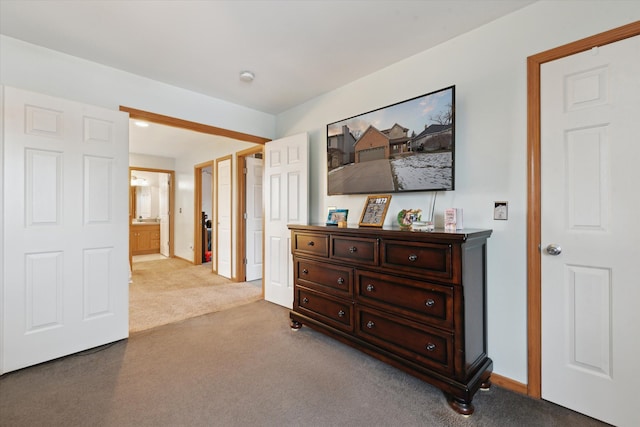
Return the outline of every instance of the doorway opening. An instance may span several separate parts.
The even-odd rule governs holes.
[[[263,299],[262,284],[249,283],[238,279],[230,280],[217,275],[217,266],[214,265],[216,240],[215,231],[215,208],[203,209],[203,205],[212,205],[216,170],[214,160],[192,166],[202,169],[195,174],[193,183],[188,177],[184,161],[177,161],[176,165],[175,198],[175,221],[176,230],[175,253],[167,260],[138,264],[146,270],[143,274],[154,283],[153,290],[171,292],[171,308],[151,314],[165,315],[169,312],[181,317],[154,324],[152,327],[232,307],[236,305]],[[131,120],[140,120],[193,132],[225,137],[242,143],[249,142],[257,145],[259,150],[268,139],[254,136],[125,107],[120,107],[121,111],[128,112]],[[148,325],[141,329],[132,327],[136,318],[146,317],[137,311],[137,300],[143,304],[151,296],[149,292],[139,292],[134,289],[140,282],[137,269],[133,273],[133,282],[130,288],[130,332],[147,329]],[[203,210],[208,217],[202,222],[207,229],[207,219],[212,222],[210,243],[212,255],[211,269],[194,263],[202,262],[204,236],[201,224]],[[213,297],[203,289],[203,282],[208,282],[215,287],[221,287],[220,297]],[[192,203],[198,215],[183,216],[185,203]],[[168,158],[173,156],[148,151],[139,153]],[[189,298],[190,294],[194,298],[177,307],[178,299]],[[212,179],[210,190],[203,189],[203,182]],[[163,301],[158,300],[149,306],[162,308]],[[197,230],[195,236],[201,237],[197,243],[190,235],[192,230]],[[208,201],[200,197],[203,191],[211,195]],[[234,250],[229,256],[235,255],[237,247],[242,247],[244,243],[234,244]],[[169,277],[177,277],[176,283],[168,283]],[[193,202],[189,202],[191,190],[194,193]],[[238,198],[237,191],[234,187],[234,201]],[[231,291],[222,291],[231,286],[235,289]],[[184,281],[185,277],[190,277],[194,280]],[[205,171],[211,171],[212,177],[208,175]],[[178,137],[176,145],[182,141]],[[204,241],[208,248],[209,241]],[[228,156],[232,159],[236,156]]]
[[[194,242],[193,246],[194,252],[194,264],[198,265],[211,263],[211,268],[213,272],[217,272],[217,268],[213,254],[215,247],[215,227],[212,226],[213,220],[213,191],[214,179],[213,175],[214,165],[214,161],[208,161],[194,165]]]
[[[134,257],[145,256],[149,258],[156,255],[157,259],[170,258],[174,256],[174,188],[175,172],[170,170],[136,167],[129,167],[129,227],[130,231],[129,250],[129,256],[130,266],[135,261]]]
[[[263,187],[262,183],[264,150],[264,146],[257,146],[236,153],[238,167],[236,172],[239,192],[236,223],[238,224],[236,236],[236,241],[244,244],[237,244],[236,265],[236,276],[239,281],[254,281],[264,278],[263,268],[264,237],[263,198]]]

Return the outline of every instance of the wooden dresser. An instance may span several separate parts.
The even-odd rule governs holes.
[[[441,389],[453,409],[465,415],[473,413],[472,398],[479,388],[489,388],[492,362],[487,356],[486,331],[486,245],[492,230],[463,230],[459,232],[429,232],[379,228],[342,228],[322,226],[288,225],[291,231],[294,272],[294,305],[290,315],[292,328],[297,329],[304,324],[411,374]]]

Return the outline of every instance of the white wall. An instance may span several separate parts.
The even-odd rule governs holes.
[[[170,170],[175,170],[175,159],[173,158],[149,155],[134,153],[129,153],[129,165],[144,168],[148,168]]]
[[[0,36],[0,83],[6,85],[116,110],[121,106],[129,107],[240,132],[272,139],[275,131],[275,116],[142,77],[4,36]]]
[[[488,328],[489,356],[494,360],[494,372],[523,383],[527,383],[526,299],[526,57],[640,19],[640,1],[541,1],[478,29],[356,81],[277,116],[277,134],[279,138],[304,131],[310,134],[310,203],[312,222],[323,222],[329,205],[350,209],[349,223],[358,223],[366,196],[326,196],[326,124],[401,101],[451,85],[456,85],[456,191],[438,193],[436,204],[436,224],[442,225],[442,211],[448,207],[464,208],[464,225],[471,228],[490,228],[495,231],[489,240],[488,263]],[[385,223],[390,224],[399,210],[406,208],[420,208],[426,211],[432,196],[428,193],[394,194]],[[493,201],[509,201],[509,221],[493,221]]]

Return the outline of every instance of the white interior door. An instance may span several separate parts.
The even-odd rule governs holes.
[[[170,256],[169,243],[169,234],[170,194],[170,181],[171,175],[167,173],[159,173],[159,207],[160,229],[160,252],[163,256],[168,257]]]
[[[245,232],[246,240],[245,250],[246,256],[246,280],[250,281],[262,278],[262,250],[263,198],[263,160],[252,157],[245,158],[246,178],[246,210],[245,214],[246,222],[246,228]]]
[[[638,425],[638,412],[635,403],[638,380],[637,356],[640,352],[640,289],[638,275],[638,244],[640,232],[635,223],[640,206],[640,166],[640,37],[635,37],[545,64],[542,68],[541,81],[542,239],[542,398],[618,426]]]
[[[304,133],[266,143],[265,151],[265,257],[265,299],[292,309],[293,301],[293,267],[291,251],[290,232],[287,227],[288,224],[307,224],[308,217],[308,135]]]
[[[12,88],[4,87],[3,178],[4,188],[3,231],[4,235],[2,327],[2,360],[1,373],[18,369],[125,338],[128,334],[128,115]]]
[[[230,279],[232,275],[232,243],[231,239],[232,235],[232,211],[231,158],[222,159],[216,160],[217,205],[217,249],[216,253],[217,261],[217,274]]]

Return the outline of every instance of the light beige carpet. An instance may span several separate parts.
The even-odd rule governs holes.
[[[130,286],[130,308],[129,329],[131,333],[222,310],[256,301],[262,299],[262,288],[246,282],[235,282],[212,273],[211,269],[201,265],[194,265],[187,261],[177,258],[172,259],[134,263],[132,270],[132,282]]]

